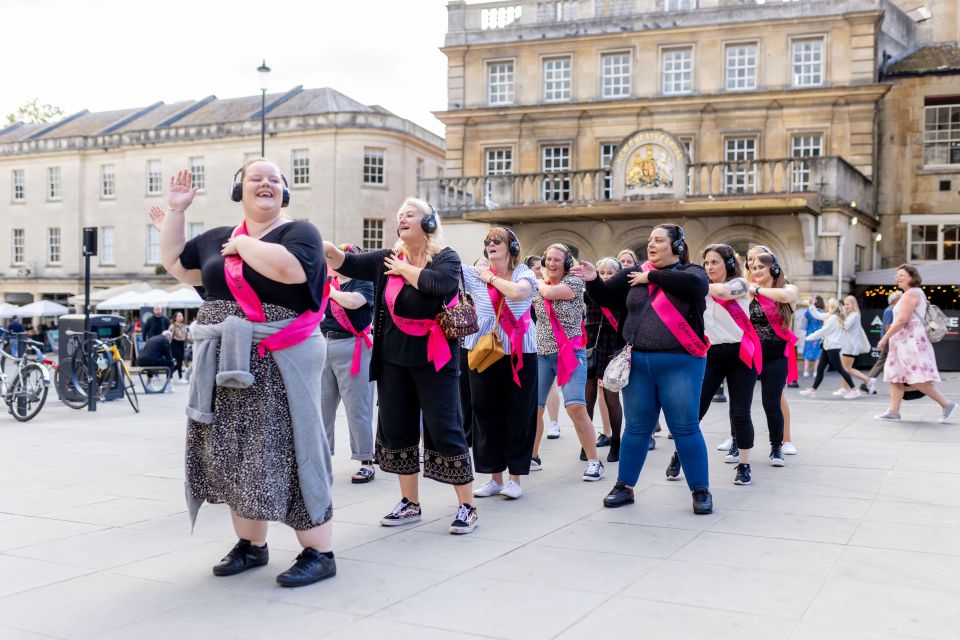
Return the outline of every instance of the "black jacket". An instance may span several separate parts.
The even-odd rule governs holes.
[[[145,340],[158,336],[170,326],[170,320],[164,315],[152,316],[143,324],[142,329],[143,336]]]

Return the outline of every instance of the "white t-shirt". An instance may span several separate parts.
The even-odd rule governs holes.
[[[743,331],[736,323],[728,311],[720,304],[715,301],[709,294],[706,298],[706,306],[704,314],[704,321],[705,333],[711,344],[721,344],[740,343],[743,338]],[[749,319],[749,300],[747,295],[735,300]]]

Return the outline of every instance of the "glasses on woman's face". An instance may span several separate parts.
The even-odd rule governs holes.
[[[501,245],[503,242],[503,238],[495,237],[491,239],[485,239],[483,243],[485,247],[489,247],[491,245]]]

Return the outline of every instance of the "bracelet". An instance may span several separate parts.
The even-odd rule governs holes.
[[[167,210],[171,212],[174,212],[185,213],[185,209],[181,209],[170,207],[168,207]]]
[[[493,275],[489,281],[489,282],[487,283],[492,285],[495,279],[496,281],[497,277],[498,276]]]

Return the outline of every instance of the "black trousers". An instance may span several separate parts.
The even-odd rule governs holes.
[[[821,357],[819,360],[815,379],[812,388],[816,391],[822,382],[828,365],[839,374],[851,389],[856,389],[852,378],[842,365],[840,348],[835,349],[824,349]]]
[[[446,484],[461,485],[473,482],[472,464],[464,433],[459,401],[458,376],[436,372],[432,364],[412,367],[393,364],[383,360],[377,383],[379,402],[379,421],[375,447],[376,461],[383,471],[405,475],[417,474],[420,470],[418,455],[419,451],[421,412],[423,417],[424,476]]]
[[[781,399],[786,382],[788,371],[788,361],[781,346],[768,350],[767,345],[763,345],[763,361],[762,372],[759,377],[761,388],[761,396],[762,404],[766,417],[770,441],[771,445],[782,445],[784,432],[784,416],[781,406]]]
[[[710,407],[714,396],[726,379],[728,390],[729,417],[731,428],[731,432],[739,448],[750,449],[754,446],[754,428],[751,416],[751,408],[757,377],[756,371],[752,367],[748,367],[739,357],[740,344],[716,344],[711,346],[708,352],[704,379],[700,399],[699,418],[703,419]]]
[[[185,352],[185,341],[179,340],[171,340],[171,350],[174,362],[174,372],[178,373],[179,376],[182,380],[183,374],[183,363]]]
[[[522,356],[523,367],[518,374],[522,386],[517,386],[513,380],[510,358],[505,356],[482,373],[473,370],[469,372],[471,398],[473,403],[474,426],[473,452],[476,471],[482,473],[502,473],[505,469],[514,475],[528,475],[536,432],[537,400],[537,357],[535,353],[527,353]]]
[[[470,372],[468,364],[468,358],[469,350],[461,348],[460,359],[459,394],[460,403],[463,420],[463,428],[468,446],[472,446],[473,442],[474,424],[474,413],[471,400],[471,387]]]

